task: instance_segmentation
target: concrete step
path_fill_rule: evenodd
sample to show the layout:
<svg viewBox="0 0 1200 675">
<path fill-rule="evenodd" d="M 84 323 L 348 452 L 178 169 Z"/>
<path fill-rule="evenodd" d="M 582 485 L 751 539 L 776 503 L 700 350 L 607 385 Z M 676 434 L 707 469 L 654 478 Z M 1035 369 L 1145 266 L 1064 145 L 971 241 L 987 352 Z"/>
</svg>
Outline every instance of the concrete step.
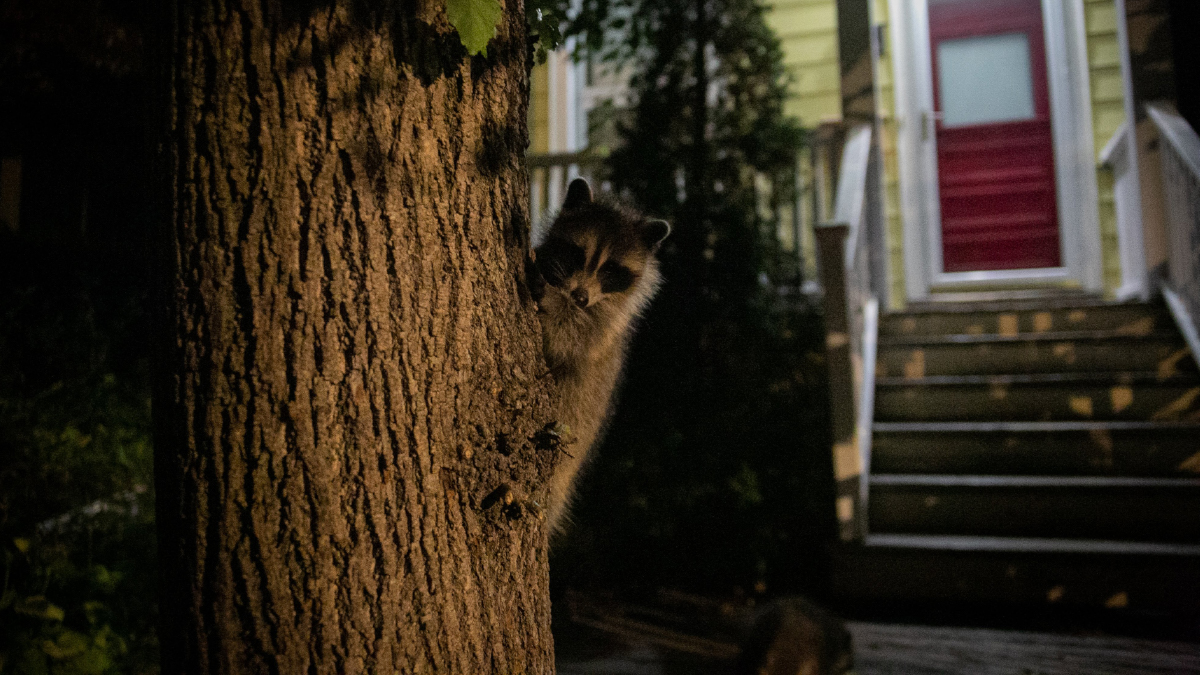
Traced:
<svg viewBox="0 0 1200 675">
<path fill-rule="evenodd" d="M 1200 382 L 1186 376 L 1163 380 L 1154 372 L 1134 373 L 1066 373 L 990 376 L 933 376 L 916 379 L 879 378 L 875 394 L 875 420 L 880 422 L 999 421 L 1082 421 L 1087 420 L 1172 421 L 1200 421 Z"/>
<path fill-rule="evenodd" d="M 834 548 L 832 561 L 834 595 L 845 602 L 960 605 L 984 605 L 994 609 L 1024 607 L 1035 610 L 1070 609 L 1097 610 L 1115 615 L 1167 613 L 1193 620 L 1200 616 L 1200 554 L 1104 551 L 1103 541 L 1097 550 L 1062 550 L 1053 540 L 965 537 L 879 537 L 869 534 L 866 545 L 845 545 Z"/>
<path fill-rule="evenodd" d="M 1159 423 L 1145 422 L 919 423 L 877 423 L 874 427 L 871 460 L 871 471 L 887 474 L 1088 475 L 1095 476 L 1200 477 L 1200 423 Z"/>
<path fill-rule="evenodd" d="M 1183 374 L 1197 374 L 1196 362 L 1178 332 L 1158 331 L 1145 336 L 1130 336 L 1114 331 L 1070 331 L 1010 336 L 988 335 L 907 335 L 880 337 L 876 376 L 915 378 L 939 375 L 959 375 L 1141 371 L 1155 372 L 1164 379 Z"/>
<path fill-rule="evenodd" d="M 874 534 L 946 535 L 1097 540 L 1200 545 L 1200 479 L 1078 477 L 874 474 L 869 478 L 868 531 Z"/>
<path fill-rule="evenodd" d="M 1161 330 L 1175 330 L 1175 325 L 1165 307 L 1159 304 L 1087 302 L 1078 300 L 1060 303 L 1049 303 L 1045 301 L 1017 301 L 993 303 L 970 303 L 942 306 L 922 306 L 916 311 L 885 314 L 881 319 L 880 336 L 968 334 L 989 334 L 1009 336 L 1068 331 L 1115 331 L 1130 335 L 1145 335 Z"/>
</svg>

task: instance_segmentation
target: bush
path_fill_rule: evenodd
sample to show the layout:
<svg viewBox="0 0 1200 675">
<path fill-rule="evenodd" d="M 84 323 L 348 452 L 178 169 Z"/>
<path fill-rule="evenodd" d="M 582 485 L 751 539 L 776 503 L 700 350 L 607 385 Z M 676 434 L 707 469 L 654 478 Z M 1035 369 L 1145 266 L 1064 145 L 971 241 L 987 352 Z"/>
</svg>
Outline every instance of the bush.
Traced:
<svg viewBox="0 0 1200 675">
<path fill-rule="evenodd" d="M 0 242 L 5 273 L 0 280 L 0 455 L 0 545 L 3 549 L 3 585 L 0 589 L 0 673 L 144 673 L 157 672 L 154 537 L 148 366 L 141 347 L 145 324 L 137 288 L 121 287 L 90 274 L 83 252 L 62 245 L 48 246 L 11 236 Z"/>
<path fill-rule="evenodd" d="M 611 429 L 580 484 L 573 529 L 557 543 L 552 571 L 558 586 L 598 584 L 610 588 L 669 585 L 704 592 L 768 592 L 787 588 L 819 593 L 824 584 L 824 545 L 833 533 L 833 494 L 820 319 L 813 304 L 798 293 L 802 280 L 796 254 L 785 250 L 776 237 L 778 205 L 789 202 L 802 132 L 783 113 L 786 80 L 781 51 L 755 0 L 586 0 L 575 26 L 592 53 L 633 67 L 633 104 L 618 126 L 622 140 L 607 163 L 613 190 L 654 216 L 670 218 L 674 230 L 659 253 L 665 283 L 636 338 Z"/>
</svg>

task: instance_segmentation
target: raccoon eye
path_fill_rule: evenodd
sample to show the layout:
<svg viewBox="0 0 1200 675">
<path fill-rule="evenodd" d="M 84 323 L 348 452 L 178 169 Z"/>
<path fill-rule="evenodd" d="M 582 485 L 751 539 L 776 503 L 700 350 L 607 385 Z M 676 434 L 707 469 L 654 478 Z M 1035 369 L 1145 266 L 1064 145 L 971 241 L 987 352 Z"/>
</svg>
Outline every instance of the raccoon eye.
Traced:
<svg viewBox="0 0 1200 675">
<path fill-rule="evenodd" d="M 549 239 L 537 250 L 537 264 L 547 282 L 552 285 L 558 286 L 569 276 L 584 267 L 587 258 L 582 248 L 573 243 L 559 239 Z"/>
<path fill-rule="evenodd" d="M 628 268 L 613 261 L 608 261 L 601 266 L 598 272 L 598 277 L 601 284 L 601 291 L 605 293 L 614 293 L 626 290 L 631 286 L 634 280 L 634 275 Z"/>
</svg>

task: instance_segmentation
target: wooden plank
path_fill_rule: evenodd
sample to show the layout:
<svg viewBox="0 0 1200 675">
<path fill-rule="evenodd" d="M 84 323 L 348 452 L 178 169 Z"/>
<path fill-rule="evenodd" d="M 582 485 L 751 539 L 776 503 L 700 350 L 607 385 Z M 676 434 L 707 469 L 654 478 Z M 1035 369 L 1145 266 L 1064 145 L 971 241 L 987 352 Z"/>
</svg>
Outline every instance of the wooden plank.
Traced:
<svg viewBox="0 0 1200 675">
<path fill-rule="evenodd" d="M 880 337 L 880 344 L 885 346 L 902 345 L 917 345 L 922 346 L 948 344 L 958 345 L 995 344 L 1017 344 L 1033 342 L 1062 342 L 1075 341 L 1084 342 L 1117 340 L 1134 341 L 1148 340 L 1152 341 L 1167 340 L 1177 344 L 1182 342 L 1177 332 L 1160 330 L 1144 335 L 1133 335 L 1117 330 L 1083 330 L 1079 331 L 1031 332 L 1008 335 L 990 333 L 980 334 L 895 335 L 885 335 Z"/>
<path fill-rule="evenodd" d="M 1188 349 L 1175 335 L 1150 338 L 1130 338 L 1086 339 L 1078 341 L 1056 341 L 1051 339 L 951 340 L 920 342 L 913 338 L 909 344 L 893 340 L 880 348 L 878 376 L 914 378 L 924 376 L 987 374 L 1020 374 L 1045 372 L 1074 373 L 1137 371 L 1152 372 L 1159 379 L 1199 373 Z"/>
<path fill-rule="evenodd" d="M 976 484 L 916 485 L 886 484 L 877 480 L 872 484 L 869 513 L 869 531 L 873 533 L 992 536 L 1003 537 L 1067 538 L 1200 544 L 1200 488 L 1193 484 L 1154 485 L 984 485 Z"/>
<path fill-rule="evenodd" d="M 1200 557 L 1200 545 L 1168 543 L 1078 539 L 952 535 L 874 534 L 870 534 L 864 540 L 864 546 L 957 551 L 986 551 L 1036 553 L 1071 553 Z"/>
<path fill-rule="evenodd" d="M 877 422 L 872 426 L 876 432 L 1045 432 L 1068 431 L 1117 430 L 1137 430 L 1150 431 L 1160 429 L 1175 429 L 1187 431 L 1200 431 L 1200 423 L 1194 422 L 1109 421 L 1063 421 L 1057 422 Z"/>
<path fill-rule="evenodd" d="M 937 293 L 928 300 L 910 302 L 903 314 L 922 313 L 934 314 L 945 313 L 989 312 L 1110 307 L 1123 305 L 1134 306 L 1148 306 L 1148 303 L 1126 302 L 1113 301 L 1072 289 L 1060 288 L 1041 288 L 1028 290 L 988 291 L 953 293 Z"/>
<path fill-rule="evenodd" d="M 876 419 L 883 422 L 928 421 L 1035 421 L 1114 420 L 1200 421 L 1200 387 L 1186 384 L 1131 384 L 1087 382 L 1024 382 L 1014 379 L 1009 381 L 930 384 L 909 384 L 880 379 L 876 394 Z"/>
<path fill-rule="evenodd" d="M 930 474 L 981 473 L 997 475 L 1156 476 L 1200 476 L 1200 426 L 1193 423 L 1167 426 L 1148 422 L 1036 422 L 1027 423 L 876 423 L 872 451 L 872 470 L 881 473 L 907 473 Z"/>
<path fill-rule="evenodd" d="M 850 622 L 848 626 L 855 644 L 855 671 L 860 675 L 903 673 L 907 675 L 1012 675 L 1018 673 L 1045 675 L 1105 674 L 1110 675 L 1146 675 L 1200 672 L 1200 646 L 1187 643 L 1141 640 L 1108 636 L 1077 636 L 976 628 L 957 628 Z"/>
<path fill-rule="evenodd" d="M 968 375 L 940 375 L 915 378 L 897 377 L 877 378 L 877 384 L 882 387 L 894 388 L 987 385 L 1056 385 L 1095 384 L 1128 385 L 1148 383 L 1187 386 L 1197 383 L 1197 378 L 1184 374 L 1163 378 L 1159 373 L 1151 371 L 1136 371 L 1130 372 L 1111 371 L 1107 372 L 1045 372 Z"/>
<path fill-rule="evenodd" d="M 1112 487 L 1129 488 L 1135 487 L 1148 488 L 1200 488 L 1200 478 L 1180 478 L 1104 476 L 1060 476 L 1014 475 L 1010 476 L 982 475 L 910 474 L 891 474 L 877 473 L 872 476 L 872 484 L 883 486 L 969 487 L 1048 487 L 1075 488 L 1079 487 L 1098 488 Z"/>
<path fill-rule="evenodd" d="M 1001 322 L 1015 320 L 1002 315 L 1015 314 L 1016 332 L 1034 334 L 1052 331 L 1078 331 L 1111 330 L 1137 334 L 1175 330 L 1175 324 L 1165 307 L 1156 304 L 1124 303 L 1073 302 L 1064 304 L 1008 302 L 941 307 L 934 309 L 885 314 L 881 326 L 881 335 L 1002 334 Z"/>
<path fill-rule="evenodd" d="M 826 359 L 829 383 L 833 465 L 836 482 L 836 512 L 842 541 L 850 541 L 861 537 L 865 512 L 860 509 L 860 483 L 863 469 L 856 433 L 857 427 L 857 407 L 853 358 L 853 327 L 849 311 L 846 269 L 844 263 L 845 240 L 850 228 L 844 224 L 817 227 L 816 233 L 822 280 L 826 343 Z"/>
<path fill-rule="evenodd" d="M 1200 557 L 1173 555 L 1111 555 L 1092 553 L 1064 553 L 963 550 L 941 550 L 917 548 L 842 546 L 834 549 L 831 566 L 833 595 L 842 603 L 872 602 L 915 609 L 920 602 L 927 605 L 987 608 L 994 616 L 1005 609 L 1027 607 L 1041 612 L 1053 608 L 1099 610 L 1117 618 L 1131 612 L 1155 611 L 1173 614 L 1194 621 L 1200 618 Z"/>
</svg>

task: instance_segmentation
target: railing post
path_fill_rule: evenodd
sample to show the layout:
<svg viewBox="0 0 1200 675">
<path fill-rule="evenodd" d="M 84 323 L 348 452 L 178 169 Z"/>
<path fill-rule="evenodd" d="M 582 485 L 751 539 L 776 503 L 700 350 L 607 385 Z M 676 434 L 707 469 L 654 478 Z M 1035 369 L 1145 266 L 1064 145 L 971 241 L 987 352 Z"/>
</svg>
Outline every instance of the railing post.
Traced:
<svg viewBox="0 0 1200 675">
<path fill-rule="evenodd" d="M 836 510 L 841 540 L 852 541 L 862 538 L 865 515 L 861 513 L 860 488 L 862 469 L 857 432 L 857 412 L 856 377 L 853 353 L 854 340 L 853 325 L 848 298 L 847 270 L 845 266 L 845 246 L 850 227 L 845 223 L 818 226 L 815 230 L 818 256 L 824 293 L 823 302 L 830 401 L 833 465 L 836 482 Z"/>
</svg>

